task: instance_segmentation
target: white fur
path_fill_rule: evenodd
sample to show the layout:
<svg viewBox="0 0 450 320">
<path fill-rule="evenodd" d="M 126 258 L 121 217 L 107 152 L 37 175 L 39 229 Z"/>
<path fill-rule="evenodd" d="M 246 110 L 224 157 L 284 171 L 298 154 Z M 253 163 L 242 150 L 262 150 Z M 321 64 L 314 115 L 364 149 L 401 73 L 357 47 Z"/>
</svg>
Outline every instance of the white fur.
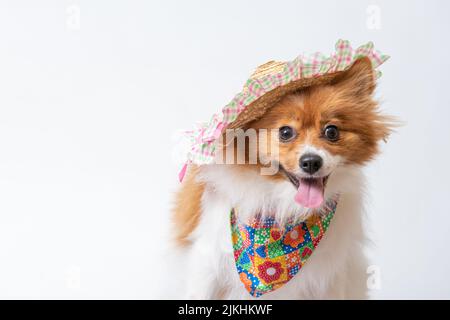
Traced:
<svg viewBox="0 0 450 320">
<path fill-rule="evenodd" d="M 232 250 L 230 224 L 230 210 L 234 207 L 238 207 L 241 220 L 249 217 L 256 212 L 276 211 L 278 220 L 282 221 L 291 214 L 306 215 L 309 211 L 302 208 L 293 201 L 296 191 L 289 181 L 273 181 L 255 171 L 248 170 L 243 174 L 235 169 L 233 165 L 211 165 L 202 167 L 198 178 L 207 183 L 202 202 L 202 211 L 200 223 L 191 235 L 192 245 L 189 252 L 185 273 L 187 279 L 186 298 L 193 299 L 210 299 L 214 298 L 237 299 L 250 299 L 251 297 L 240 281 L 236 269 Z M 282 287 L 258 299 L 321 299 L 366 298 L 366 280 L 365 273 L 367 265 L 363 252 L 363 247 L 365 240 L 362 223 L 363 217 L 363 178 L 360 168 L 340 165 L 335 168 L 328 181 L 325 196 L 329 196 L 337 192 L 341 193 L 336 213 L 328 230 L 317 248 L 306 264 L 294 278 Z"/>
</svg>

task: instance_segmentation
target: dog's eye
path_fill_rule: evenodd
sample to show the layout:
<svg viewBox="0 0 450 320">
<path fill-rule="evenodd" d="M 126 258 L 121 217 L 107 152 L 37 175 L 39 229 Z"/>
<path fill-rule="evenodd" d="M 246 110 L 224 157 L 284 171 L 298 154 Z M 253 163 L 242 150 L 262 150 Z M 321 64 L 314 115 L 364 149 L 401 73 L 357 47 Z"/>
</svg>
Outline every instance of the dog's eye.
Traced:
<svg viewBox="0 0 450 320">
<path fill-rule="evenodd" d="M 288 126 L 284 126 L 279 129 L 279 138 L 280 140 L 285 142 L 290 140 L 294 138 L 296 134 L 295 130 L 291 127 Z"/>
<path fill-rule="evenodd" d="M 337 141 L 339 138 L 339 132 L 338 128 L 334 125 L 329 125 L 325 127 L 324 131 L 324 135 L 327 140 L 332 141 Z"/>
</svg>

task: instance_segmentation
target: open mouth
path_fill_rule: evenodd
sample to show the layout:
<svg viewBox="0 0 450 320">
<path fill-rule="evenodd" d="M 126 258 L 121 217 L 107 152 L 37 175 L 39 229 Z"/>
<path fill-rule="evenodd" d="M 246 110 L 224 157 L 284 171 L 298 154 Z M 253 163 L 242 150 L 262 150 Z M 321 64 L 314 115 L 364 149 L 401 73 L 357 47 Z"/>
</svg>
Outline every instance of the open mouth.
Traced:
<svg viewBox="0 0 450 320">
<path fill-rule="evenodd" d="M 297 189 L 297 193 L 294 199 L 297 203 L 307 208 L 317 208 L 321 206 L 324 200 L 324 192 L 329 175 L 322 177 L 307 177 L 305 178 L 299 177 L 283 169 L 283 171 L 287 177 L 295 187 Z"/>
</svg>

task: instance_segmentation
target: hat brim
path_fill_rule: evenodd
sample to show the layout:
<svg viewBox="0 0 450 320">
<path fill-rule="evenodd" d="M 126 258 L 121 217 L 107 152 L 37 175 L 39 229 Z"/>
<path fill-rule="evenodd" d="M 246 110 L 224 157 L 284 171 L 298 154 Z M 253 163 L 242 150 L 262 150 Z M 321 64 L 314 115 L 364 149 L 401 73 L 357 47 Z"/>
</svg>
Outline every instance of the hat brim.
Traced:
<svg viewBox="0 0 450 320">
<path fill-rule="evenodd" d="M 266 93 L 250 104 L 237 116 L 236 120 L 230 123 L 225 129 L 235 129 L 244 128 L 249 123 L 259 119 L 272 107 L 284 97 L 294 92 L 314 86 L 331 84 L 337 81 L 341 77 L 356 63 L 361 60 L 365 60 L 366 64 L 371 62 L 367 57 L 363 57 L 354 61 L 350 68 L 345 70 L 326 74 L 317 77 L 309 78 L 303 78 L 278 87 Z"/>
</svg>

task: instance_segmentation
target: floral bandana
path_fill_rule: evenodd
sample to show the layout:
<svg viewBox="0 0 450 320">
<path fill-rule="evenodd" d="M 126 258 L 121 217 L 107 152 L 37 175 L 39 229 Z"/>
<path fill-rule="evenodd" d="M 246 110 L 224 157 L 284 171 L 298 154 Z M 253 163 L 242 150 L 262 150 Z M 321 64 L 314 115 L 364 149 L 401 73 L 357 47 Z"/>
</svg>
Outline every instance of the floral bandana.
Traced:
<svg viewBox="0 0 450 320">
<path fill-rule="evenodd" d="M 232 241 L 236 266 L 240 278 L 246 289 L 252 296 L 257 297 L 275 290 L 281 287 L 294 277 L 313 253 L 328 228 L 336 210 L 338 196 L 329 199 L 320 211 L 304 222 L 290 221 L 282 227 L 271 217 L 264 218 L 256 217 L 248 224 L 241 223 L 236 216 L 234 208 L 231 213 L 231 221 Z"/>
</svg>

